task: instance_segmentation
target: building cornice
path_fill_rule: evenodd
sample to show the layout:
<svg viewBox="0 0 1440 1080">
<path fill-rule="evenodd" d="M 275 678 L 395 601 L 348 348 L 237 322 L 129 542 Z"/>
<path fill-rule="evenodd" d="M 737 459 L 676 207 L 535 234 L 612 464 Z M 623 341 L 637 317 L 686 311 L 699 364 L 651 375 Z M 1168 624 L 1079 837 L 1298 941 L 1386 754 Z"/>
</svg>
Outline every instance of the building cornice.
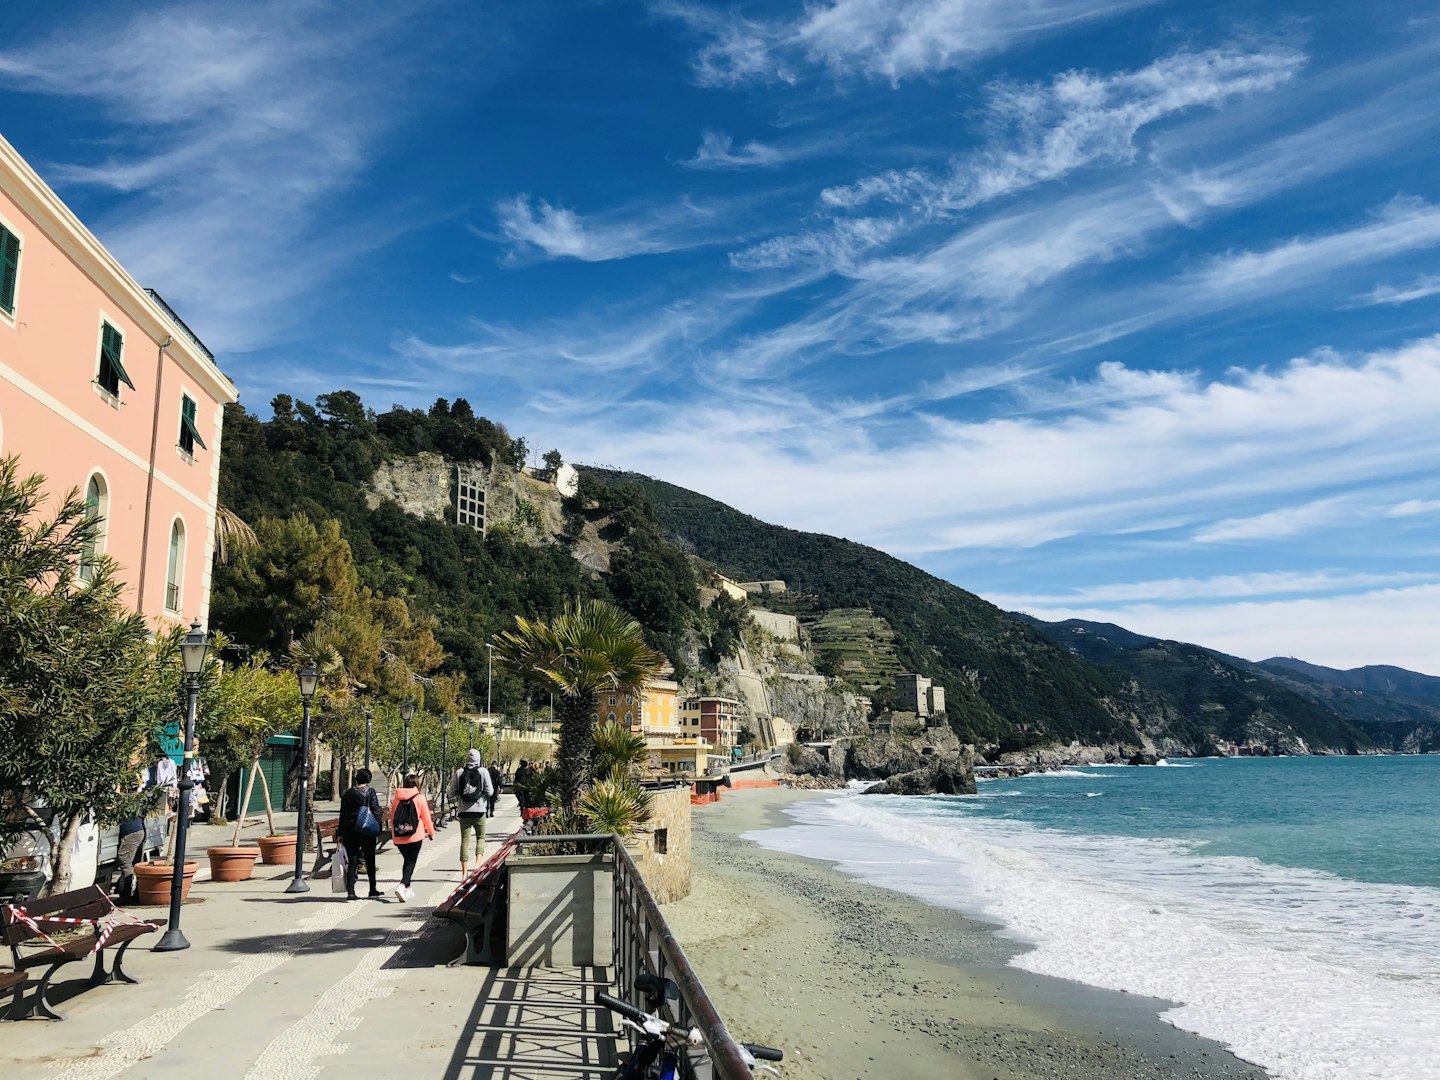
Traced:
<svg viewBox="0 0 1440 1080">
<path fill-rule="evenodd" d="M 195 346 L 185 329 L 175 324 L 3 136 L 0 135 L 0 184 L 22 210 L 36 220 L 49 238 L 108 295 L 159 347 L 169 339 L 167 351 L 190 377 L 205 387 L 214 399 L 226 404 L 238 401 L 238 391 L 229 378 Z"/>
</svg>

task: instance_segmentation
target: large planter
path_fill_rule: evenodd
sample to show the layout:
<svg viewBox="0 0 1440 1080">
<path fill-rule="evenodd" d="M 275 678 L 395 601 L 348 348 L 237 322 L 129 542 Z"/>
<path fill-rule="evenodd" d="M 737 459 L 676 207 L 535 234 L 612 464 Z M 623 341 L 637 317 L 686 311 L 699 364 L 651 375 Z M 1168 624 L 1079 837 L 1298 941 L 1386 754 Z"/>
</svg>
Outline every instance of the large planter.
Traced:
<svg viewBox="0 0 1440 1080">
<path fill-rule="evenodd" d="M 211 870 L 211 880 L 218 882 L 236 882 L 250 879 L 254 865 L 261 854 L 258 848 L 246 846 L 240 847 L 216 846 L 207 849 Z"/>
<path fill-rule="evenodd" d="M 586 966 L 610 966 L 613 962 L 613 853 L 606 852 L 588 855 L 516 855 L 507 860 L 508 904 L 506 964 L 513 966 L 567 967 Z"/>
<path fill-rule="evenodd" d="M 276 836 L 262 836 L 257 839 L 261 853 L 261 862 L 268 865 L 293 865 L 295 859 L 297 839 L 296 835 L 280 835 Z"/>
<path fill-rule="evenodd" d="M 171 901 L 173 863 L 161 862 L 145 862 L 134 865 L 138 894 L 138 904 L 143 905 L 165 905 Z M 182 904 L 187 897 L 198 866 L 198 862 L 187 860 L 183 865 L 181 896 Z"/>
</svg>

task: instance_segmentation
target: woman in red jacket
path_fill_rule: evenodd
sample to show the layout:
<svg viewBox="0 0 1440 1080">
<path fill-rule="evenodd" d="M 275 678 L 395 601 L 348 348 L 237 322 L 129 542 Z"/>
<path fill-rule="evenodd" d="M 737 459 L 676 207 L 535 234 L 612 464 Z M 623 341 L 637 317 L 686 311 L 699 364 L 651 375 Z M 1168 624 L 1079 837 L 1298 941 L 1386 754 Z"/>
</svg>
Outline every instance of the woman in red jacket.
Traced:
<svg viewBox="0 0 1440 1080">
<path fill-rule="evenodd" d="M 436 836 L 428 801 L 418 785 L 418 778 L 414 773 L 405 775 L 403 787 L 395 789 L 390 810 L 392 838 L 403 859 L 402 880 L 395 890 L 396 897 L 403 903 L 413 898 L 412 877 L 423 840 Z"/>
</svg>

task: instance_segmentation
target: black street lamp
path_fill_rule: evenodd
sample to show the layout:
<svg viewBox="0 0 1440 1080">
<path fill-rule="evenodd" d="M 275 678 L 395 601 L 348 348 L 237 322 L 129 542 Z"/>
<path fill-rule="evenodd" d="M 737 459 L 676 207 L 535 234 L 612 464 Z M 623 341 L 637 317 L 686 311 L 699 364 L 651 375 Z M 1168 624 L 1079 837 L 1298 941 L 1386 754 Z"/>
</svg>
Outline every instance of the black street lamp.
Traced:
<svg viewBox="0 0 1440 1080">
<path fill-rule="evenodd" d="M 306 843 L 308 782 L 310 774 L 308 755 L 310 736 L 311 703 L 318 687 L 319 674 L 312 660 L 297 673 L 302 699 L 302 724 L 296 850 L 293 880 L 285 891 L 289 893 L 301 893 L 311 891 L 303 876 L 303 865 Z"/>
<path fill-rule="evenodd" d="M 409 772 L 410 722 L 414 714 L 415 706 L 414 701 L 408 700 L 400 706 L 400 712 L 403 722 L 402 767 L 401 771 L 402 777 Z"/>
<path fill-rule="evenodd" d="M 152 951 L 177 951 L 189 948 L 190 944 L 180 929 L 182 892 L 190 810 L 190 794 L 194 785 L 190 775 L 190 761 L 193 750 L 199 682 L 209 645 L 198 620 L 194 620 L 180 647 L 182 665 L 187 684 L 187 714 L 182 744 L 183 750 L 178 786 L 177 825 L 168 928 Z"/>
<path fill-rule="evenodd" d="M 371 764 L 371 740 L 373 713 L 371 709 L 367 707 L 364 711 L 365 725 L 364 767 L 369 771 Z"/>
<path fill-rule="evenodd" d="M 441 766 L 439 770 L 439 779 L 441 783 L 441 797 L 440 818 L 437 828 L 446 828 L 446 812 L 448 788 L 448 730 L 452 718 L 447 714 L 442 714 L 440 719 L 442 730 L 442 743 Z"/>
</svg>

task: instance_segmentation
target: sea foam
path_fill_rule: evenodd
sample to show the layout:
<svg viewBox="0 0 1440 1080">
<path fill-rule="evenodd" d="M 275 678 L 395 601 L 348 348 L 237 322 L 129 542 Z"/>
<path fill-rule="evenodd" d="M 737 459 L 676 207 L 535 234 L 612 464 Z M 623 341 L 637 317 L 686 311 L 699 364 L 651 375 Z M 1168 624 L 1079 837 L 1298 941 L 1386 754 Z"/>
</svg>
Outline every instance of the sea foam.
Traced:
<svg viewBox="0 0 1440 1080">
<path fill-rule="evenodd" d="M 1440 1080 L 1440 889 L 1358 883 L 1321 872 L 1274 867 L 1248 858 L 1199 856 L 1182 840 L 1077 835 L 965 814 L 965 798 L 841 797 L 791 807 L 798 825 L 749 835 L 764 846 L 837 861 L 842 870 L 866 881 L 985 918 L 1028 947 L 1011 962 L 1026 970 L 1177 1002 L 1163 1017 L 1180 1027 L 1216 1040 L 1286 1080 Z"/>
</svg>

